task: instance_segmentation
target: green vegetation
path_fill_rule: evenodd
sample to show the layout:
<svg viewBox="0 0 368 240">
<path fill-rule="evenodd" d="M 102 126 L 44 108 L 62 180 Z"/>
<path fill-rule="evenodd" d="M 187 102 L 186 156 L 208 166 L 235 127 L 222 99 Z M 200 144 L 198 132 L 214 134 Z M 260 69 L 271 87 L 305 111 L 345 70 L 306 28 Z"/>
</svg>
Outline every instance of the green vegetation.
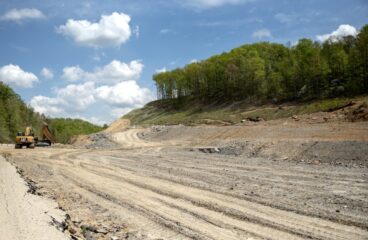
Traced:
<svg viewBox="0 0 368 240">
<path fill-rule="evenodd" d="M 13 142 L 15 138 L 16 133 L 20 131 L 24 131 L 26 126 L 33 126 L 35 131 L 39 132 L 42 123 L 45 119 L 43 116 L 35 112 L 23 102 L 19 96 L 9 87 L 1 82 L 0 83 L 0 142 Z"/>
<path fill-rule="evenodd" d="M 285 101 L 322 99 L 345 96 L 352 96 L 368 93 L 368 25 L 364 25 L 357 37 L 349 36 L 342 39 L 331 39 L 321 44 L 308 39 L 301 39 L 294 47 L 287 47 L 280 44 L 264 42 L 241 46 L 229 52 L 214 56 L 201 62 L 189 64 L 183 68 L 179 68 L 169 72 L 160 73 L 153 76 L 157 89 L 158 99 L 181 99 L 185 97 L 190 97 L 207 104 L 216 101 L 225 102 L 247 100 L 255 103 L 271 101 L 280 103 Z"/>
<path fill-rule="evenodd" d="M 350 36 L 340 39 L 331 39 L 323 43 L 315 42 L 308 39 L 301 39 L 295 46 L 289 47 L 280 44 L 264 42 L 241 46 L 221 55 L 217 55 L 203 61 L 190 64 L 172 71 L 157 74 L 153 76 L 157 89 L 158 101 L 147 104 L 144 108 L 134 110 L 123 117 L 131 120 L 132 124 L 198 124 L 203 123 L 216 124 L 237 123 L 243 119 L 250 118 L 262 118 L 266 120 L 288 117 L 299 114 L 305 114 L 337 108 L 345 105 L 355 96 L 368 94 L 368 25 L 365 25 L 356 37 Z"/>
<path fill-rule="evenodd" d="M 353 100 L 360 100 L 368 102 L 368 97 L 359 97 L 355 98 L 335 98 L 302 103 L 298 102 L 295 103 L 256 105 L 247 101 L 239 101 L 234 103 L 218 104 L 206 104 L 199 102 L 194 98 L 184 98 L 180 100 L 176 99 L 159 100 L 148 104 L 142 108 L 134 110 L 123 117 L 131 120 L 132 125 L 166 125 L 183 124 L 187 125 L 206 124 L 230 124 L 239 123 L 242 119 L 259 117 L 268 120 L 290 117 L 294 115 L 307 114 L 322 111 L 326 111 L 344 106 Z"/>
<path fill-rule="evenodd" d="M 31 107 L 27 106 L 17 94 L 9 87 L 1 82 L 0 83 L 0 143 L 7 143 L 14 142 L 16 133 L 20 131 L 24 131 L 27 126 L 33 126 L 36 135 L 39 135 L 43 122 L 47 122 L 57 142 L 66 143 L 72 136 L 82 134 L 88 134 L 102 130 L 103 128 L 82 120 L 68 119 L 48 119 L 44 116 L 34 111 Z"/>
<path fill-rule="evenodd" d="M 103 127 L 97 126 L 86 121 L 78 119 L 62 118 L 56 118 L 52 119 L 48 119 L 48 123 L 50 124 L 52 134 L 54 135 L 58 142 L 63 143 L 67 143 L 72 136 L 80 135 L 84 135 L 93 133 L 98 132 L 104 129 Z"/>
</svg>

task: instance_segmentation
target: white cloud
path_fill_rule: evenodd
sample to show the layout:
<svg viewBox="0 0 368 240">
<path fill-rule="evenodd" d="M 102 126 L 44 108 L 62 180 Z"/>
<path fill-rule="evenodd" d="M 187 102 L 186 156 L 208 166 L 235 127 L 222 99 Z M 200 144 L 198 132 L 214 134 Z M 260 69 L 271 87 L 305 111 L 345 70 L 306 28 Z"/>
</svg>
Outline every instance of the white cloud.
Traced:
<svg viewBox="0 0 368 240">
<path fill-rule="evenodd" d="M 101 68 L 96 68 L 93 73 L 86 73 L 86 79 L 90 81 L 98 82 L 107 84 L 112 83 L 116 83 L 121 81 L 134 80 L 139 79 L 144 66 L 140 61 L 136 60 L 132 61 L 128 64 L 117 60 L 114 60 L 107 65 Z"/>
<path fill-rule="evenodd" d="M 149 89 L 139 87 L 136 81 L 130 80 L 132 81 L 125 81 L 112 86 L 102 86 L 96 89 L 96 94 L 97 98 L 103 100 L 112 105 L 117 106 L 141 106 L 145 103 L 153 99 L 153 98 Z"/>
<path fill-rule="evenodd" d="M 30 104 L 37 112 L 53 116 L 55 116 L 64 112 L 64 110 L 62 108 L 61 100 L 57 98 L 51 98 L 43 96 L 35 96 L 31 99 Z"/>
<path fill-rule="evenodd" d="M 0 68 L 0 81 L 1 81 L 11 86 L 25 88 L 32 88 L 34 83 L 38 82 L 38 80 L 37 76 L 30 72 L 26 72 L 23 70 L 17 65 L 10 64 L 4 66 Z"/>
<path fill-rule="evenodd" d="M 261 39 L 265 38 L 269 38 L 273 36 L 272 35 L 271 32 L 267 29 L 261 29 L 257 31 L 252 34 L 253 37 L 256 38 Z"/>
<path fill-rule="evenodd" d="M 100 124 L 109 122 L 134 108 L 140 107 L 149 101 L 154 99 L 153 95 L 149 89 L 139 86 L 137 82 L 140 76 L 143 66 L 140 61 L 133 61 L 128 64 L 115 60 L 103 67 L 96 68 L 94 72 L 86 72 L 78 66 L 64 68 L 64 73 L 62 78 L 69 81 L 83 81 L 85 82 L 74 84 L 70 84 L 62 88 L 54 90 L 54 97 L 38 96 L 33 97 L 30 102 L 31 106 L 37 111 L 53 117 L 76 117 L 94 122 Z"/>
<path fill-rule="evenodd" d="M 207 9 L 216 7 L 220 7 L 226 5 L 238 5 L 253 1 L 255 0 L 182 0 L 177 2 L 185 6 L 197 9 Z"/>
<path fill-rule="evenodd" d="M 44 67 L 41 71 L 40 74 L 42 76 L 46 79 L 53 79 L 54 77 L 53 71 L 51 69 L 47 68 Z"/>
<path fill-rule="evenodd" d="M 61 78 L 67 81 L 74 82 L 81 80 L 85 77 L 86 73 L 85 71 L 78 66 L 72 66 L 68 67 L 65 67 L 63 70 L 63 74 Z"/>
<path fill-rule="evenodd" d="M 33 8 L 24 8 L 22 9 L 12 9 L 7 12 L 2 16 L 1 15 L 0 20 L 5 21 L 11 21 L 20 22 L 27 19 L 41 19 L 45 18 L 45 16 L 40 10 Z"/>
<path fill-rule="evenodd" d="M 82 69 L 78 66 L 71 66 L 63 68 L 63 72 L 62 79 L 73 82 L 82 80 L 83 81 L 89 81 L 97 83 L 110 84 L 118 83 L 122 81 L 133 80 L 139 79 L 139 78 L 144 66 L 139 60 L 134 60 L 128 63 L 121 62 L 117 60 L 113 60 L 112 62 L 103 67 L 96 68 L 93 72 L 87 72 Z"/>
<path fill-rule="evenodd" d="M 93 23 L 87 20 L 79 20 L 69 19 L 65 25 L 58 27 L 57 32 L 62 34 L 67 37 L 69 37 L 75 42 L 80 45 L 85 46 L 96 48 L 113 47 L 119 47 L 124 43 L 128 41 L 132 33 L 132 31 L 129 25 L 131 19 L 127 14 L 114 12 L 110 15 L 102 15 L 100 21 Z"/>
<path fill-rule="evenodd" d="M 192 63 L 198 63 L 199 61 L 197 59 L 193 59 L 189 62 Z"/>
<path fill-rule="evenodd" d="M 95 88 L 94 83 L 88 82 L 87 83 L 75 85 L 76 84 L 70 84 L 63 88 L 55 90 L 56 96 L 54 97 L 36 96 L 31 99 L 30 103 L 33 108 L 38 112 L 48 115 L 55 116 L 62 114 L 84 111 L 88 107 L 95 102 L 94 94 Z"/>
<path fill-rule="evenodd" d="M 167 72 L 167 71 L 166 67 L 162 67 L 164 68 L 158 69 L 154 72 L 156 73 L 162 73 Z"/>
<path fill-rule="evenodd" d="M 64 88 L 63 88 L 56 90 L 58 99 L 62 100 L 63 105 L 67 107 L 69 109 L 71 109 L 79 111 L 85 110 L 88 106 L 95 102 L 94 92 L 95 90 L 95 84 L 92 82 L 85 82 L 87 83 L 79 84 L 72 84 L 68 85 Z"/>
<path fill-rule="evenodd" d="M 318 35 L 316 36 L 317 40 L 323 42 L 327 40 L 336 41 L 337 41 L 347 36 L 355 36 L 359 33 L 358 32 L 355 27 L 352 26 L 347 24 L 342 24 L 344 25 L 340 25 L 337 30 L 333 31 L 333 32 L 328 34 Z"/>
</svg>

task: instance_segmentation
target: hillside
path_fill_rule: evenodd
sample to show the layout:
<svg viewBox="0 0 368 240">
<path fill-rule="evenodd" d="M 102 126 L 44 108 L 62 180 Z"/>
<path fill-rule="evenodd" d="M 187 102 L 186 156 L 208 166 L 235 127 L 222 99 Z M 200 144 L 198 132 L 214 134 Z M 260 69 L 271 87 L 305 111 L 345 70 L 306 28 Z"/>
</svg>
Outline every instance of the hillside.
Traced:
<svg viewBox="0 0 368 240">
<path fill-rule="evenodd" d="M 86 135 L 97 132 L 102 131 L 104 128 L 93 124 L 83 120 L 78 119 L 62 118 L 55 118 L 53 119 L 48 119 L 48 123 L 50 124 L 53 135 L 54 135 L 58 142 L 63 143 L 67 143 L 72 136 L 81 135 Z"/>
<path fill-rule="evenodd" d="M 241 101 L 229 103 L 218 103 L 206 104 L 199 102 L 195 99 L 188 98 L 179 100 L 175 99 L 163 100 L 154 101 L 139 109 L 134 110 L 123 116 L 122 118 L 130 120 L 132 125 L 173 125 L 177 124 L 192 125 L 204 124 L 221 125 L 228 125 L 240 123 L 242 120 L 259 121 L 266 120 L 271 120 L 290 117 L 298 115 L 332 111 L 349 105 L 352 102 L 368 103 L 368 96 L 361 96 L 353 98 L 337 98 L 304 102 L 292 102 L 281 104 L 253 104 L 247 101 Z"/>
<path fill-rule="evenodd" d="M 234 124 L 246 119 L 253 121 L 274 119 L 340 108 L 357 99 L 366 102 L 367 98 L 358 96 L 365 96 L 368 92 L 368 48 L 368 25 L 364 25 L 357 36 L 347 36 L 340 39 L 330 39 L 324 42 L 317 42 L 310 39 L 300 39 L 295 46 L 287 46 L 277 43 L 263 42 L 248 44 L 235 48 L 228 52 L 213 56 L 200 62 L 193 62 L 181 68 L 157 73 L 153 76 L 157 89 L 157 101 L 152 102 L 140 109 L 134 110 L 123 117 L 130 120 L 132 124 L 222 124 Z"/>
<path fill-rule="evenodd" d="M 17 132 L 24 131 L 26 126 L 32 126 L 37 136 L 44 121 L 47 122 L 57 142 L 66 143 L 72 136 L 82 134 L 89 134 L 95 132 L 101 131 L 103 128 L 82 120 L 76 119 L 49 119 L 42 115 L 36 112 L 30 107 L 26 105 L 19 95 L 14 92 L 10 87 L 0 82 L 0 143 L 9 143 L 13 142 Z"/>
<path fill-rule="evenodd" d="M 36 132 L 39 132 L 42 123 L 45 119 L 45 117 L 35 112 L 25 104 L 19 96 L 9 87 L 1 82 L 0 83 L 0 142 L 12 142 L 17 132 L 25 129 L 26 126 L 33 126 Z"/>
<path fill-rule="evenodd" d="M 233 102 L 246 100 L 255 102 L 266 101 L 278 102 L 293 101 L 309 101 L 315 99 L 322 99 L 346 96 L 354 96 L 368 93 L 368 25 L 364 25 L 357 36 L 349 36 L 339 39 L 330 39 L 322 43 L 308 39 L 300 39 L 296 45 L 288 46 L 277 43 L 263 42 L 248 44 L 235 48 L 228 52 L 213 56 L 203 61 L 191 63 L 181 68 L 158 73 L 153 76 L 157 89 L 157 99 L 181 99 L 185 97 L 194 98 L 198 101 L 206 103 L 219 102 Z"/>
</svg>

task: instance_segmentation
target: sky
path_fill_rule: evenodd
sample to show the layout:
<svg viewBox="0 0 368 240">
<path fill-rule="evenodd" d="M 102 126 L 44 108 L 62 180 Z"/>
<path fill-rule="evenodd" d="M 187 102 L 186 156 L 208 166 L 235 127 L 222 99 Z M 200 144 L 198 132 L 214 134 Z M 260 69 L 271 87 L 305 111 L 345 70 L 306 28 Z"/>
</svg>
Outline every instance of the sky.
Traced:
<svg viewBox="0 0 368 240">
<path fill-rule="evenodd" d="M 152 78 L 153 74 L 181 67 L 192 62 L 203 60 L 213 55 L 228 51 L 241 45 L 262 41 L 277 42 L 283 44 L 296 44 L 299 38 L 308 38 L 318 41 L 324 41 L 329 38 L 357 34 L 362 26 L 368 23 L 368 0 L 191 0 L 17 0 L 0 0 L 0 80 L 13 88 L 23 100 L 37 111 L 51 117 L 61 117 L 80 118 L 98 124 L 109 123 L 135 108 L 141 107 L 148 102 L 156 99 L 156 89 Z"/>
</svg>

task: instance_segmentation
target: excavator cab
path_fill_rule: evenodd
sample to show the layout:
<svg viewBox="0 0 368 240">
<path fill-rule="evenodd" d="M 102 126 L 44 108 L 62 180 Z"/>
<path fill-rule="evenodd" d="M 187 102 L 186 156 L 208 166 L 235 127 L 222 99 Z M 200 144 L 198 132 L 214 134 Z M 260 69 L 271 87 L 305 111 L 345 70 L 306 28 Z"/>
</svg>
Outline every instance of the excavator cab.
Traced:
<svg viewBox="0 0 368 240">
<path fill-rule="evenodd" d="M 15 148 L 21 148 L 24 146 L 26 146 L 28 148 L 34 148 L 36 143 L 35 144 L 35 140 L 34 133 L 32 127 L 26 127 L 26 128 L 25 132 L 19 132 L 16 134 L 15 143 Z"/>
</svg>

